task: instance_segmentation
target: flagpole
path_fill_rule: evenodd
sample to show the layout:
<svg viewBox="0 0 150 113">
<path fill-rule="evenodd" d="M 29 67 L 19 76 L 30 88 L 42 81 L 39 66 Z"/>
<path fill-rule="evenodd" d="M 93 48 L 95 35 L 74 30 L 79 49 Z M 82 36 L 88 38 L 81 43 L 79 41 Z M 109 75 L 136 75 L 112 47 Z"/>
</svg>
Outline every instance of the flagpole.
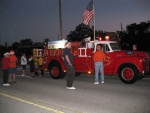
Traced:
<svg viewBox="0 0 150 113">
<path fill-rule="evenodd" d="M 60 25 L 60 37 L 61 41 L 63 38 L 62 33 L 63 35 L 62 30 L 62 19 L 61 6 L 61 0 L 59 0 L 59 13 Z"/>
<path fill-rule="evenodd" d="M 94 0 L 93 1 L 93 6 L 94 16 L 93 21 L 94 19 L 94 42 L 95 40 L 95 13 L 94 4 Z"/>
</svg>

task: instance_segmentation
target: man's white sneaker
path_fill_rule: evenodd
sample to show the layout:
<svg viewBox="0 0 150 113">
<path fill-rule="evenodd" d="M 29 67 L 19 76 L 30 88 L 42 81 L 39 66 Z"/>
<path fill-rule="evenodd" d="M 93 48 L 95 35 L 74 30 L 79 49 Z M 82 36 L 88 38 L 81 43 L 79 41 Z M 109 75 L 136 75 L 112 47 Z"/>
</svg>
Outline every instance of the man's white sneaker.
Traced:
<svg viewBox="0 0 150 113">
<path fill-rule="evenodd" d="M 6 86 L 6 84 L 3 84 L 3 86 Z"/>
<path fill-rule="evenodd" d="M 3 84 L 3 86 L 10 86 L 10 84 Z"/>
<path fill-rule="evenodd" d="M 94 82 L 95 85 L 98 85 L 100 83 L 98 82 Z"/>
<path fill-rule="evenodd" d="M 9 86 L 11 85 L 7 83 L 6 85 Z"/>
<path fill-rule="evenodd" d="M 67 89 L 77 89 L 74 87 L 67 87 Z"/>
<path fill-rule="evenodd" d="M 100 82 L 103 84 L 104 84 L 104 81 Z"/>
</svg>

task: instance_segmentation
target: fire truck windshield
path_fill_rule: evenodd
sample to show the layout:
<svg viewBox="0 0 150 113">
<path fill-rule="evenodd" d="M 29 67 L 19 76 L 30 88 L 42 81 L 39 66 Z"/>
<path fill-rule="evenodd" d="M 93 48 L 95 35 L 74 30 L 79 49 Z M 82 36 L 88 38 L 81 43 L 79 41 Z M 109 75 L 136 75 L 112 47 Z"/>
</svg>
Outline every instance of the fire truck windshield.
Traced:
<svg viewBox="0 0 150 113">
<path fill-rule="evenodd" d="M 120 49 L 117 43 L 110 43 L 110 45 L 113 51 L 119 51 Z"/>
</svg>

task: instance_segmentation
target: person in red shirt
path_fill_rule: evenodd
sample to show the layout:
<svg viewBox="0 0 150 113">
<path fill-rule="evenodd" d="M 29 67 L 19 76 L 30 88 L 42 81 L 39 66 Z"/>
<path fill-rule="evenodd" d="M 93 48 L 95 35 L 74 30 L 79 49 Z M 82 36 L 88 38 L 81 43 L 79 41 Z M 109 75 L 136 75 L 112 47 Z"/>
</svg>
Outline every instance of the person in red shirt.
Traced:
<svg viewBox="0 0 150 113">
<path fill-rule="evenodd" d="M 16 63 L 18 60 L 16 56 L 13 54 L 15 53 L 12 49 L 10 52 L 9 60 L 10 58 L 9 69 L 9 74 L 10 72 L 9 80 L 10 78 L 9 82 L 11 85 L 12 81 L 14 82 L 12 83 L 17 83 L 16 80 Z M 12 79 L 13 77 L 13 80 Z"/>
<path fill-rule="evenodd" d="M 10 84 L 8 84 L 8 79 L 9 65 L 10 60 L 9 57 L 9 53 L 7 52 L 5 53 L 4 54 L 4 58 L 2 60 L 2 64 L 3 78 L 3 86 L 10 86 Z"/>
<path fill-rule="evenodd" d="M 100 49 L 102 49 L 102 45 L 101 44 L 97 44 L 96 49 L 97 50 L 94 54 L 93 58 L 94 58 L 95 72 L 95 80 L 94 84 L 99 84 L 99 71 L 101 74 L 100 78 L 101 76 L 101 82 L 103 85 L 104 81 L 104 70 L 103 61 L 104 61 L 106 56 L 105 55 L 103 51 Z"/>
</svg>

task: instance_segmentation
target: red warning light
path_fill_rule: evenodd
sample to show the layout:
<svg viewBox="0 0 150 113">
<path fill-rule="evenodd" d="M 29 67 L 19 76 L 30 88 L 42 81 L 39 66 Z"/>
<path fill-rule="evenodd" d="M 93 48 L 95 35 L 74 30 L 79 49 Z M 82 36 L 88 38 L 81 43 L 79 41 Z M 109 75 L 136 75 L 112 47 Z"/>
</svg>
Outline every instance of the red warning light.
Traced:
<svg viewBox="0 0 150 113">
<path fill-rule="evenodd" d="M 103 40 L 101 39 L 103 38 L 99 37 L 99 41 Z"/>
</svg>

